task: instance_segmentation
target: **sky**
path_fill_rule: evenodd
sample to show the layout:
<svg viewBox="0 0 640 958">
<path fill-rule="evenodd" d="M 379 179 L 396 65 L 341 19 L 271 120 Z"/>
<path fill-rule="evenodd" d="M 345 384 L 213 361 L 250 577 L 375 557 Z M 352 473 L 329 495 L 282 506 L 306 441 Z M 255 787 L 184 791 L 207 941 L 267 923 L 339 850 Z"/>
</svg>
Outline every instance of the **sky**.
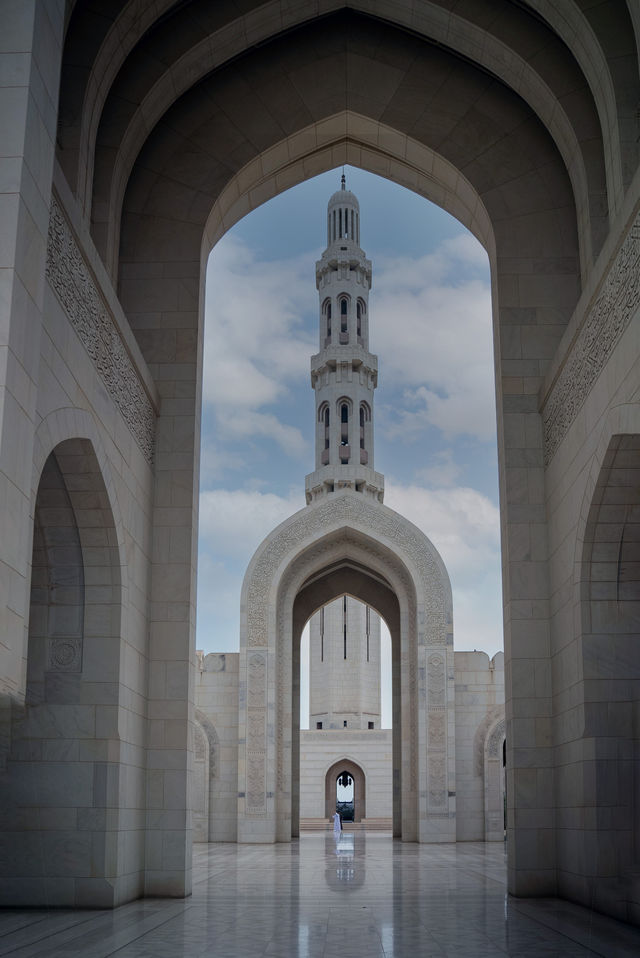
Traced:
<svg viewBox="0 0 640 958">
<path fill-rule="evenodd" d="M 492 655 L 503 647 L 495 411 L 489 264 L 484 248 L 451 216 L 412 192 L 362 170 L 346 166 L 347 187 L 360 199 L 361 244 L 374 268 L 369 303 L 370 350 L 379 356 L 379 376 L 374 409 L 375 469 L 385 475 L 385 504 L 417 524 L 439 550 L 452 580 L 455 650 L 481 649 Z M 279 523 L 305 505 L 304 476 L 314 470 L 314 396 L 310 381 L 310 356 L 318 350 L 318 295 L 315 285 L 315 264 L 326 244 L 326 208 L 329 197 L 340 187 L 341 168 L 314 178 L 278 196 L 244 218 L 218 242 L 209 259 L 206 284 L 197 625 L 197 648 L 209 653 L 239 650 L 239 603 L 243 576 L 255 548 Z"/>
</svg>

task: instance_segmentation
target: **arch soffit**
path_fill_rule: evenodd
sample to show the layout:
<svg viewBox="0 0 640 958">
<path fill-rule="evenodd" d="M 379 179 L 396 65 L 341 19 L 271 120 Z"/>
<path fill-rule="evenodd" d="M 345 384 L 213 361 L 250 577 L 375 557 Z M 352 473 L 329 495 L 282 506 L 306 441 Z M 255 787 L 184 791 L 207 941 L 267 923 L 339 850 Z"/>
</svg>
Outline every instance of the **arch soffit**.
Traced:
<svg viewBox="0 0 640 958">
<path fill-rule="evenodd" d="M 574 555 L 574 568 L 579 582 L 582 565 L 583 550 L 585 535 L 594 496 L 606 455 L 613 437 L 617 435 L 625 435 L 640 434 L 640 405 L 636 403 L 623 403 L 615 406 L 610 409 L 601 428 L 596 447 L 592 455 L 587 478 L 581 502 L 579 514 Z"/>
<path fill-rule="evenodd" d="M 504 42 L 451 11 L 444 12 L 436 5 L 426 4 L 418 25 L 412 9 L 380 0 L 372 4 L 357 0 L 349 6 L 409 29 L 425 40 L 434 40 L 467 57 L 496 76 L 525 100 L 550 132 L 562 156 L 570 176 L 578 209 L 589 209 L 588 174 L 575 130 L 561 103 L 540 74 L 512 48 L 506 57 Z M 301 25 L 310 19 L 301 6 L 284 19 L 276 0 L 257 10 L 253 10 L 198 42 L 166 70 L 144 96 L 122 136 L 111 175 L 111 187 L 99 196 L 103 204 L 108 193 L 109 223 L 118 219 L 131 169 L 149 132 L 176 99 L 210 72 L 246 50 L 246 37 L 256 38 L 253 42 L 264 42 L 274 36 L 274 31 Z M 114 25 L 107 35 L 94 65 L 80 131 L 81 153 L 87 159 L 80 164 L 78 193 L 86 210 L 90 209 L 93 166 L 100 116 L 117 70 L 142 34 L 138 26 L 146 21 L 139 14 L 131 34 L 125 34 L 126 46 Z M 604 97 L 601 91 L 611 77 L 599 46 L 586 20 L 582 26 L 593 42 L 589 44 L 590 59 L 584 55 L 576 58 L 588 82 L 599 109 L 601 130 L 617 130 L 615 113 L 612 121 L 604 106 L 613 96 Z M 573 46 L 561 19 L 551 11 L 540 12 L 553 26 L 573 53 Z M 585 226 L 581 240 L 584 262 L 591 261 L 591 234 Z M 602 164 L 610 180 L 620 166 L 618 150 L 618 163 Z M 617 182 L 607 182 L 607 188 L 613 197 L 620 194 Z M 593 62 L 600 66 L 600 72 L 593 73 Z M 329 8 L 334 11 L 341 5 L 332 3 Z M 584 19 L 578 10 L 573 17 Z M 114 50 L 114 33 L 118 44 Z M 589 221 L 586 215 L 579 220 Z"/>
<path fill-rule="evenodd" d="M 556 0 L 527 0 L 527 4 L 546 20 L 571 51 L 588 81 L 598 113 L 602 130 L 610 132 L 610 136 L 604 136 L 604 145 L 610 215 L 612 219 L 621 206 L 623 198 L 623 183 L 619 136 L 619 129 L 615 89 L 608 63 L 594 30 L 582 11 L 576 4 L 565 4 L 560 12 Z"/>
<path fill-rule="evenodd" d="M 330 765 L 325 766 L 322 778 L 326 780 L 329 775 L 336 774 L 345 766 L 351 765 L 361 773 L 366 783 L 367 773 L 361 761 L 357 760 L 345 753 L 338 761 L 332 761 Z M 345 771 L 350 771 L 350 769 L 346 767 Z"/>
<path fill-rule="evenodd" d="M 387 620 L 393 634 L 403 615 L 407 616 L 420 600 L 420 591 L 415 580 L 399 557 L 380 545 L 377 539 L 347 526 L 336 529 L 310 545 L 308 549 L 294 559 L 279 582 L 277 611 L 280 625 L 289 620 L 290 615 L 296 612 L 297 600 L 303 598 L 307 581 L 312 577 L 321 583 L 331 578 L 331 572 L 327 569 L 346 559 L 358 564 L 361 570 L 359 575 L 375 581 L 381 571 L 389 585 L 380 584 L 380 589 L 387 594 L 383 598 L 396 602 L 397 614 L 393 608 L 390 615 L 386 605 L 391 603 L 378 601 L 369 603 Z M 338 587 L 332 590 L 329 601 L 339 597 L 346 591 Z M 308 617 L 306 608 L 300 620 L 293 624 L 301 628 Z M 353 596 L 364 602 L 363 592 Z"/>
<path fill-rule="evenodd" d="M 322 607 L 342 595 L 348 595 L 374 609 L 385 621 L 393 637 L 400 632 L 400 612 L 405 610 L 407 602 L 402 590 L 402 569 L 397 581 L 390 582 L 373 573 L 370 568 L 355 561 L 354 549 L 352 545 L 350 555 L 330 566 L 326 567 L 327 553 L 323 554 L 324 566 L 294 589 L 295 597 L 287 596 L 284 603 L 292 604 L 294 636 L 302 629 L 311 616 Z M 344 548 L 344 540 L 335 543 L 336 554 Z M 364 554 L 357 557 L 367 560 L 368 556 Z"/>
<path fill-rule="evenodd" d="M 505 709 L 504 705 L 494 706 L 487 712 L 478 726 L 474 735 L 474 750 L 475 772 L 477 776 L 482 776 L 486 759 L 488 743 L 496 728 L 502 727 L 504 733 L 506 725 L 505 713 Z"/>
<path fill-rule="evenodd" d="M 265 637 L 274 626 L 277 606 L 284 602 L 292 609 L 295 596 L 308 576 L 344 555 L 346 547 L 365 561 L 361 564 L 385 569 L 384 573 L 396 590 L 400 601 L 414 591 L 418 605 L 428 613 L 422 626 L 434 636 L 434 644 L 445 645 L 452 628 L 452 606 L 450 582 L 443 562 L 434 546 L 418 528 L 391 509 L 380 504 L 368 502 L 355 491 L 336 494 L 306 507 L 281 524 L 260 546 L 249 564 L 242 588 L 242 608 L 246 610 L 246 629 L 243 633 L 247 646 L 263 646 Z"/>
<path fill-rule="evenodd" d="M 590 611 L 587 605 L 583 602 L 586 571 L 585 549 L 587 537 L 587 530 L 605 460 L 613 438 L 618 435 L 640 435 L 640 405 L 636 403 L 623 403 L 610 409 L 601 428 L 597 444 L 592 456 L 579 511 L 575 538 L 573 582 L 574 592 L 574 604 L 578 611 L 577 633 L 578 641 L 590 627 Z"/>
<path fill-rule="evenodd" d="M 553 286 L 555 334 L 564 328 L 569 309 L 573 307 L 578 290 L 577 257 L 579 252 L 574 199 L 567 171 L 549 134 L 520 97 L 483 73 L 482 111 L 497 109 L 497 117 L 504 117 L 497 140 L 483 124 L 475 125 L 481 141 L 470 150 L 443 128 L 440 132 L 449 139 L 438 149 L 477 181 L 499 232 L 501 253 L 514 264 L 532 258 L 548 262 L 538 273 L 557 275 Z M 145 147 L 144 156 L 129 183 L 125 204 L 120 256 L 129 278 L 120 286 L 126 310 L 129 296 L 140 292 L 135 275 L 138 262 L 159 258 L 167 262 L 196 261 L 201 243 L 203 223 L 231 174 L 227 164 L 202 164 L 208 154 L 202 152 L 210 137 L 210 126 L 197 126 L 199 114 L 194 104 L 197 130 L 188 135 L 200 141 L 200 193 L 189 186 L 194 155 L 187 152 L 180 182 L 167 191 L 165 180 L 177 167 L 175 132 L 180 128 L 179 115 L 162 121 Z M 330 166 L 331 158 L 308 157 L 304 174 L 288 181 L 290 161 L 286 154 L 276 165 L 281 174 L 277 192 Z M 477 120 L 478 94 L 475 69 L 467 63 L 463 86 L 466 91 L 465 108 Z M 388 176 L 378 157 L 380 147 L 364 156 L 333 156 L 333 164 L 346 160 Z M 458 70 L 458 60 L 440 51 L 437 61 L 428 61 L 428 72 Z M 276 116 L 262 138 L 264 152 L 278 143 Z M 363 77 L 374 68 L 374 60 L 366 57 L 365 38 L 360 38 Z M 242 137 L 236 156 L 254 155 L 257 151 L 248 139 Z M 270 197 L 259 182 L 255 184 L 254 206 Z M 213 101 L 205 97 L 206 90 L 198 88 L 198 98 L 215 112 Z M 397 34 L 398 52 L 409 42 L 406 34 Z M 377 97 L 368 96 L 376 117 L 381 113 Z M 176 220 L 176 207 L 192 209 L 188 216 Z M 387 93 L 393 93 L 393 73 L 385 79 Z M 380 23 L 369 26 L 373 37 L 381 35 Z M 404 185 L 415 188 L 415 168 L 408 182 L 399 179 Z M 308 115 L 319 112 L 311 102 L 305 108 Z M 339 93 L 334 94 L 336 104 L 343 102 Z M 215 153 L 215 141 L 206 147 Z M 312 145 L 306 152 L 320 152 Z M 313 99 L 311 86 L 305 92 Z M 453 210 L 464 222 L 466 217 Z"/>
<path fill-rule="evenodd" d="M 209 749 L 209 777 L 214 779 L 217 775 L 217 748 L 219 745 L 219 738 L 215 727 L 209 718 L 200 709 L 195 709 L 194 714 L 194 720 L 201 728 L 207 741 Z"/>
<path fill-rule="evenodd" d="M 124 596 L 125 586 L 126 564 L 123 559 L 125 552 L 124 526 L 111 467 L 94 420 L 89 412 L 73 407 L 66 407 L 53 411 L 41 421 L 35 432 L 33 457 L 30 514 L 33 519 L 40 479 L 46 460 L 59 444 L 65 441 L 76 439 L 90 441 L 98 465 L 109 503 L 113 525 L 116 533 L 122 591 Z"/>
<path fill-rule="evenodd" d="M 247 214 L 272 198 L 312 177 L 347 163 L 384 177 L 419 194 L 451 214 L 475 236 L 487 251 L 491 264 L 495 263 L 496 249 L 495 237 L 489 214 L 474 186 L 449 161 L 421 143 L 381 123 L 349 110 L 345 110 L 319 121 L 284 139 L 249 162 L 229 181 L 216 200 L 206 221 L 202 237 L 201 262 L 205 265 L 212 248 L 228 230 Z"/>
<path fill-rule="evenodd" d="M 495 720 L 489 727 L 486 734 L 484 745 L 484 749 L 486 758 L 495 758 L 499 757 L 497 751 L 501 743 L 506 737 L 506 721 L 503 707 L 502 715 Z"/>
</svg>

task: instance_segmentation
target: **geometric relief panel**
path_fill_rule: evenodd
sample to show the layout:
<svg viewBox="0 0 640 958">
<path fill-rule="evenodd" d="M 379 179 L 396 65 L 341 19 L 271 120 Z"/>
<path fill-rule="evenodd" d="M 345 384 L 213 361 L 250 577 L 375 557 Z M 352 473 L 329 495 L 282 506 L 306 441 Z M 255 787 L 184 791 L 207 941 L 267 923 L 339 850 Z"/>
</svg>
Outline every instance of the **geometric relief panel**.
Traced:
<svg viewBox="0 0 640 958">
<path fill-rule="evenodd" d="M 440 708 L 444 707 L 446 702 L 445 693 L 446 688 L 445 675 L 445 663 L 444 656 L 440 654 L 429 655 L 427 672 L 428 708 Z"/>
<path fill-rule="evenodd" d="M 441 808 L 446 805 L 446 758 L 445 754 L 429 754 L 428 761 L 428 804 L 430 809 Z"/>
</svg>

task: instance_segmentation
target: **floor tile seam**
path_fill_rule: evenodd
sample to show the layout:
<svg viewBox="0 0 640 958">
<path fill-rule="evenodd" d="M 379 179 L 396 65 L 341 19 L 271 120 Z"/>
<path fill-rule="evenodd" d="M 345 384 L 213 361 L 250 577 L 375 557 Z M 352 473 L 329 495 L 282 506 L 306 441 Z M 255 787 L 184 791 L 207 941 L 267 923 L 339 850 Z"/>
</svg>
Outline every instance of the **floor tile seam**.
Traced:
<svg viewBox="0 0 640 958">
<path fill-rule="evenodd" d="M 0 939 L 4 938 L 8 936 L 17 934 L 26 928 L 31 928 L 42 921 L 46 921 L 49 917 L 49 913 L 44 913 L 38 918 L 33 917 L 36 920 L 27 920 L 27 915 L 21 915 L 21 919 L 22 923 L 10 930 L 4 931 L 0 930 Z M 2 943 L 0 940 L 0 948 Z"/>
<path fill-rule="evenodd" d="M 101 954 L 98 958 L 109 958 L 113 955 L 144 937 L 154 932 L 176 918 L 181 914 L 186 914 L 192 909 L 189 900 L 184 899 L 169 908 L 172 913 L 151 927 L 146 929 L 128 941 L 119 945 L 113 950 Z M 119 933 L 114 937 L 121 937 Z M 83 956 L 83 958 L 90 958 L 90 956 Z"/>
<path fill-rule="evenodd" d="M 548 930 L 554 934 L 562 937 L 583 948 L 587 949 L 591 954 L 599 956 L 599 958 L 611 958 L 610 952 L 604 952 L 599 950 L 595 950 L 589 945 L 585 945 L 583 942 L 564 931 L 560 930 L 549 923 L 534 915 L 529 914 L 525 911 L 520 910 L 517 905 L 514 905 L 515 910 L 519 913 L 521 917 L 525 917 L 534 923 Z M 598 945 L 598 949 L 601 947 Z"/>
<path fill-rule="evenodd" d="M 94 910 L 85 912 L 81 919 L 73 920 L 64 927 L 54 932 L 53 937 L 50 930 L 28 942 L 24 942 L 14 946 L 7 950 L 2 948 L 0 943 L 0 956 L 10 955 L 14 955 L 20 950 L 37 946 L 40 942 L 72 931 L 94 920 L 104 914 L 103 910 L 97 911 Z M 74 919 L 77 914 L 77 909 L 67 914 L 70 919 Z M 47 915 L 37 921 L 38 926 L 41 921 L 45 921 L 51 916 Z M 27 927 L 34 927 L 30 922 Z M 38 931 L 43 931 L 43 929 L 38 929 Z"/>
<path fill-rule="evenodd" d="M 161 921 L 157 920 L 162 916 L 166 916 L 167 906 L 158 910 L 153 914 L 132 923 L 129 928 L 116 931 L 112 936 L 112 940 L 108 947 L 113 948 L 114 942 L 128 934 L 128 940 L 121 945 L 117 945 L 116 950 L 120 950 L 152 932 L 157 928 L 176 917 L 185 906 L 177 904 L 173 906 L 168 906 L 172 913 Z M 106 958 L 115 952 L 96 951 L 96 946 L 93 942 L 87 950 L 82 950 L 83 958 Z M 70 941 L 63 941 L 56 945 L 54 951 L 48 951 L 47 955 L 59 953 L 63 955 L 69 953 L 59 950 L 67 945 Z M 131 934 L 135 927 L 139 930 L 141 926 L 145 926 L 144 930 Z M 97 934 L 100 929 L 92 929 L 89 934 Z M 106 915 L 113 915 L 114 911 L 108 911 Z M 18 952 L 14 958 L 21 958 Z M 35 952 L 36 957 L 43 952 Z M 155 924 L 148 925 L 155 920 Z M 21 957 L 28 958 L 28 954 Z M 26 946 L 20 946 L 22 950 Z M 70 932 L 74 930 L 70 928 Z"/>
</svg>

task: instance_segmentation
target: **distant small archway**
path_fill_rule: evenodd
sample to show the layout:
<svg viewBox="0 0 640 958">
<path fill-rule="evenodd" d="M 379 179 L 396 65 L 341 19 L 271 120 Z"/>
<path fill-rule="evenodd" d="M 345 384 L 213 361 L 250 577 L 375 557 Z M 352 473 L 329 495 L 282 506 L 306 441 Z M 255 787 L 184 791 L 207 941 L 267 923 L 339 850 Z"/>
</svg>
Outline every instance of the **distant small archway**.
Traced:
<svg viewBox="0 0 640 958">
<path fill-rule="evenodd" d="M 488 842 L 505 840 L 505 745 L 506 741 L 505 724 L 505 719 L 504 715 L 490 726 L 485 739 L 484 750 L 484 840 Z"/>
<path fill-rule="evenodd" d="M 325 814 L 327 818 L 333 815 L 336 810 L 336 785 L 338 777 L 344 772 L 352 777 L 354 785 L 354 822 L 359 822 L 366 818 L 366 780 L 364 772 L 361 767 L 351 760 L 344 758 L 333 764 L 326 773 L 325 780 Z"/>
</svg>

